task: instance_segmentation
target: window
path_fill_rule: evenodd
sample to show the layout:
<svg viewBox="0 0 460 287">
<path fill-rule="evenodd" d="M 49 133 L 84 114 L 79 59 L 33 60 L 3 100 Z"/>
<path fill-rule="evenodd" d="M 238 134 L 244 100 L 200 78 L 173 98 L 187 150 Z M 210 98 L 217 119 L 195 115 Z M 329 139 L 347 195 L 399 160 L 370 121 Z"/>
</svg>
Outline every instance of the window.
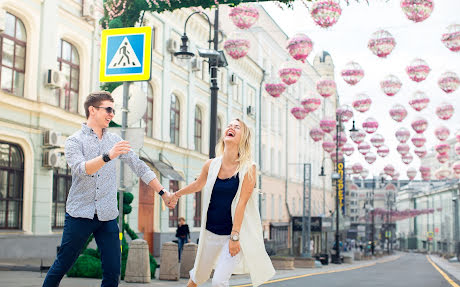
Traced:
<svg viewBox="0 0 460 287">
<path fill-rule="evenodd" d="M 195 210 L 194 221 L 194 227 L 201 227 L 201 191 L 195 193 L 195 197 L 194 206 Z"/>
<path fill-rule="evenodd" d="M 0 44 L 2 51 L 0 58 L 1 67 L 0 76 L 1 89 L 5 91 L 21 97 L 25 96 L 24 95 L 25 58 L 26 56 L 26 31 L 23 22 L 15 16 L 7 12 L 5 19 L 5 29 L 0 35 Z"/>
<path fill-rule="evenodd" d="M 217 144 L 222 134 L 222 122 L 220 117 L 218 117 L 217 120 L 217 131 L 216 135 L 217 139 L 216 138 L 216 142 Z"/>
<path fill-rule="evenodd" d="M 79 57 L 78 53 L 76 49 L 73 45 L 66 41 L 61 39 L 58 43 L 58 56 L 57 60 L 58 64 L 58 70 L 63 74 L 64 78 L 64 84 L 63 88 L 56 89 L 55 94 L 55 100 L 54 104 L 70 112 L 77 113 L 78 107 L 79 78 Z"/>
<path fill-rule="evenodd" d="M 179 201 L 174 209 L 169 209 L 169 227 L 177 227 L 178 223 L 178 217 L 179 205 Z M 169 191 L 171 192 L 175 192 L 179 190 L 179 182 L 176 180 L 170 180 L 169 183 Z"/>
<path fill-rule="evenodd" d="M 152 87 L 150 83 L 146 81 L 140 81 L 135 83 L 141 88 L 142 92 L 143 91 L 147 98 L 147 104 L 146 111 L 143 117 L 143 121 L 145 122 L 145 135 L 152 138 L 153 134 L 153 91 Z"/>
<path fill-rule="evenodd" d="M 70 168 L 67 167 L 66 169 L 54 169 L 53 174 L 53 192 L 52 215 L 52 228 L 63 228 L 64 226 L 66 207 L 66 202 L 72 181 L 72 177 L 71 173 Z"/>
<path fill-rule="evenodd" d="M 180 104 L 176 96 L 174 94 L 171 96 L 170 125 L 170 142 L 179 145 L 180 117 Z"/>
<path fill-rule="evenodd" d="M 4 142 L 0 142 L 0 229 L 21 229 L 22 227 L 23 190 L 24 170 L 24 158 L 23 153 L 19 146 Z"/>
<path fill-rule="evenodd" d="M 195 125 L 195 133 L 194 137 L 195 151 L 201 152 L 202 150 L 202 116 L 201 109 L 197 106 L 196 105 L 195 112 L 195 121 L 194 119 Z"/>
</svg>

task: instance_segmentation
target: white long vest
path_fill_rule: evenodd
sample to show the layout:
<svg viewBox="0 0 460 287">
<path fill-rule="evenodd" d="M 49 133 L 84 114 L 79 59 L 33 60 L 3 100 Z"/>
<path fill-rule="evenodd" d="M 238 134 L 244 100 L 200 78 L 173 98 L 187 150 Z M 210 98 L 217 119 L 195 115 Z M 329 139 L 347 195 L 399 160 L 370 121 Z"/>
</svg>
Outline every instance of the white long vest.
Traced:
<svg viewBox="0 0 460 287">
<path fill-rule="evenodd" d="M 271 260 L 266 252 L 263 237 L 261 221 L 258 209 L 258 197 L 257 192 L 253 192 L 246 206 L 240 232 L 240 244 L 243 256 L 240 263 L 233 272 L 235 274 L 248 274 L 249 272 L 253 286 L 258 286 L 269 280 L 275 273 Z M 201 284 L 205 282 L 209 279 L 208 275 L 196 269 L 201 256 L 204 251 L 202 247 L 206 245 L 206 236 L 203 236 L 206 227 L 207 217 L 207 213 L 213 188 L 222 163 L 222 157 L 217 157 L 211 161 L 206 184 L 203 190 L 203 203 L 199 244 L 194 267 L 196 284 Z M 239 185 L 238 190 L 232 202 L 231 211 L 233 221 L 235 212 L 240 197 L 243 179 L 248 169 L 247 167 L 239 172 Z"/>
</svg>

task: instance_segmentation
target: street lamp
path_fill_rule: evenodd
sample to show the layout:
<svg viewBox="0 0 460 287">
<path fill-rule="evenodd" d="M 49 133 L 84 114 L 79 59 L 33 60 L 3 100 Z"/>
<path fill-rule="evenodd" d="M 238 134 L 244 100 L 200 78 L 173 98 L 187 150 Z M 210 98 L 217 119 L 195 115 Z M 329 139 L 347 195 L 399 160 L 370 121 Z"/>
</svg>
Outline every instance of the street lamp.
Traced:
<svg viewBox="0 0 460 287">
<path fill-rule="evenodd" d="M 209 158 L 215 158 L 215 148 L 217 140 L 217 101 L 219 88 L 217 84 L 217 73 L 218 67 L 224 67 L 228 65 L 223 51 L 218 51 L 219 37 L 219 30 L 218 26 L 219 20 L 219 11 L 216 7 L 214 21 L 214 38 L 211 40 L 211 34 L 212 26 L 209 17 L 206 13 L 198 11 L 194 12 L 187 17 L 184 26 L 184 32 L 181 38 L 182 43 L 180 47 L 180 51 L 174 53 L 174 56 L 180 59 L 189 60 L 194 56 L 194 53 L 188 51 L 188 38 L 186 32 L 186 28 L 189 18 L 195 14 L 202 14 L 206 19 L 209 25 L 209 35 L 208 37 L 209 49 L 197 49 L 200 56 L 209 59 L 209 65 L 211 85 L 210 90 L 211 90 L 210 123 L 210 133 L 209 154 Z M 211 50 L 211 42 L 215 46 Z"/>
</svg>

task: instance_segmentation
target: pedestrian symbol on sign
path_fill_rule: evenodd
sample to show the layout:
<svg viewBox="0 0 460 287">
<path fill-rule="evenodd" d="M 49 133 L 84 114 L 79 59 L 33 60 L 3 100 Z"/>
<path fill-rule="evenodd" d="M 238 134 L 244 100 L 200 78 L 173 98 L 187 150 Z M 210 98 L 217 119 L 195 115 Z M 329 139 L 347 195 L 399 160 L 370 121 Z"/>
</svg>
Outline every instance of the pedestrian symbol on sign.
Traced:
<svg viewBox="0 0 460 287">
<path fill-rule="evenodd" d="M 141 67 L 141 64 L 134 51 L 127 37 L 125 37 L 121 43 L 110 63 L 108 67 L 109 69 L 114 68 L 124 68 Z"/>
</svg>

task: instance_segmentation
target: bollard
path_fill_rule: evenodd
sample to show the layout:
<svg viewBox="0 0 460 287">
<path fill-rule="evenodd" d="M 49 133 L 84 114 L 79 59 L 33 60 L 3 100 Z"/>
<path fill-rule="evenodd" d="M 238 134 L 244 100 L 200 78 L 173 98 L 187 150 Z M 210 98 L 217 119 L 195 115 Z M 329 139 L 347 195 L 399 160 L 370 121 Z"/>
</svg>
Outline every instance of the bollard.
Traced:
<svg viewBox="0 0 460 287">
<path fill-rule="evenodd" d="M 193 268 L 197 251 L 198 245 L 194 243 L 188 243 L 184 245 L 181 258 L 180 269 L 180 277 L 183 278 L 190 278 L 189 271 Z"/>
<path fill-rule="evenodd" d="M 149 253 L 149 249 L 148 245 L 146 241 L 142 239 L 137 239 L 130 242 L 129 247 L 128 256 L 124 280 L 125 282 L 138 283 L 147 283 L 151 282 L 150 266 Z"/>
<path fill-rule="evenodd" d="M 178 245 L 173 242 L 165 242 L 162 246 L 161 250 L 160 263 L 160 274 L 159 279 L 162 280 L 179 281 L 179 273 L 178 250 Z"/>
</svg>

